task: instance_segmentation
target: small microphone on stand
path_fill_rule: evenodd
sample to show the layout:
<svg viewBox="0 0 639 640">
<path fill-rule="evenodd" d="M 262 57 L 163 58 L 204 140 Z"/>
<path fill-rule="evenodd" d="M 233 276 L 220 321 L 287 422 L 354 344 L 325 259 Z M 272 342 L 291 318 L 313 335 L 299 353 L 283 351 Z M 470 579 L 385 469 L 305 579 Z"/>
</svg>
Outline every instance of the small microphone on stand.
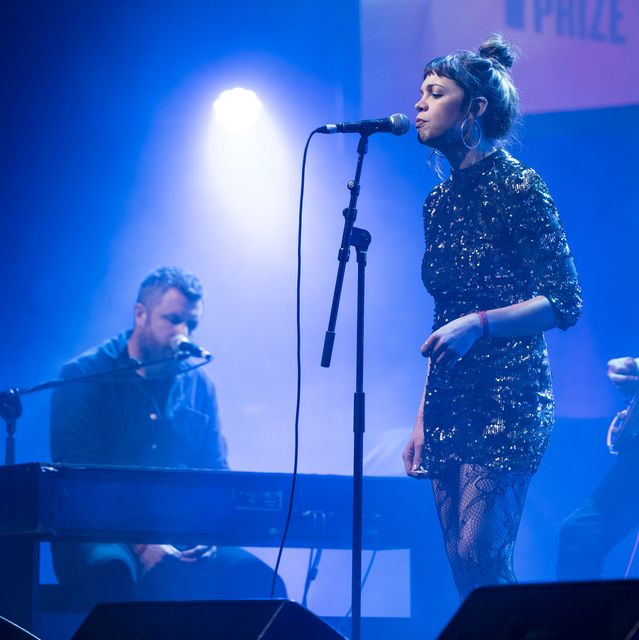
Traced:
<svg viewBox="0 0 639 640">
<path fill-rule="evenodd" d="M 174 350 L 178 353 L 183 353 L 195 357 L 210 360 L 214 357 L 212 354 L 198 345 L 190 341 L 186 335 L 181 334 L 174 337 L 171 342 Z"/>
</svg>

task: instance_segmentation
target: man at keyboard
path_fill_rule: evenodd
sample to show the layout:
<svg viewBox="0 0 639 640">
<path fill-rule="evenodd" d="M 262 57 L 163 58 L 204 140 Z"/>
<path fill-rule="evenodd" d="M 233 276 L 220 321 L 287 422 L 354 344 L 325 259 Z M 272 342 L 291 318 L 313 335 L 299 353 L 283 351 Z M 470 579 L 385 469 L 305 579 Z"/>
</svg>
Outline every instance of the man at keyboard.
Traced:
<svg viewBox="0 0 639 640">
<path fill-rule="evenodd" d="M 64 366 L 61 377 L 68 378 L 100 373 L 96 380 L 62 386 L 54 391 L 51 410 L 51 436 L 52 458 L 54 462 L 170 468 L 227 469 L 226 444 L 220 430 L 214 385 L 202 370 L 194 368 L 199 360 L 175 358 L 176 352 L 186 344 L 196 356 L 198 349 L 188 341 L 203 314 L 203 290 L 198 278 L 182 269 L 164 267 L 152 272 L 142 282 L 134 309 L 134 327 L 75 358 Z M 274 572 L 260 560 L 242 549 L 200 545 L 190 548 L 179 548 L 166 544 L 73 543 L 57 542 L 52 545 L 54 567 L 60 583 L 72 590 L 79 604 L 90 608 L 95 602 L 137 599 L 178 599 L 264 597 L 269 595 Z M 121 371 L 133 361 L 152 364 L 141 369 Z M 275 595 L 283 598 L 287 591 L 278 577 Z"/>
</svg>

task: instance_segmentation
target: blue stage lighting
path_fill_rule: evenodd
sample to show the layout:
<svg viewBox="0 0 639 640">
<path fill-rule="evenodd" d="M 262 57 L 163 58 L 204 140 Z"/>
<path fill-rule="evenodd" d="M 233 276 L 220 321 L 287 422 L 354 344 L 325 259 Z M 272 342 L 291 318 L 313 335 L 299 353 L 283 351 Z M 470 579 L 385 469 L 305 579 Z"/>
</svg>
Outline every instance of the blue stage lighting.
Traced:
<svg viewBox="0 0 639 640">
<path fill-rule="evenodd" d="M 254 91 L 247 89 L 237 87 L 232 89 L 223 91 L 213 105 L 216 120 L 232 131 L 245 131 L 255 124 L 258 120 L 263 107 L 261 102 Z"/>
</svg>

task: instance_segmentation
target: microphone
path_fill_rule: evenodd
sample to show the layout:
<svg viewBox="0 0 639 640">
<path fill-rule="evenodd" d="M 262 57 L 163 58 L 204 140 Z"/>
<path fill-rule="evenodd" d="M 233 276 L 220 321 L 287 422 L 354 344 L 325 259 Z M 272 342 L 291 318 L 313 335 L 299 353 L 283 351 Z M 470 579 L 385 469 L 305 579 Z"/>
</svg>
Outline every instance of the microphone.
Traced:
<svg viewBox="0 0 639 640">
<path fill-rule="evenodd" d="M 365 120 L 332 124 L 328 124 L 317 128 L 315 132 L 324 134 L 341 133 L 359 133 L 362 135 L 367 136 L 377 132 L 389 132 L 395 135 L 404 135 L 410 128 L 410 119 L 405 115 L 400 113 L 396 113 L 386 118 Z"/>
<path fill-rule="evenodd" d="M 182 334 L 176 336 L 170 341 L 173 348 L 177 353 L 182 352 L 194 357 L 201 358 L 208 360 L 212 360 L 213 356 L 210 352 L 202 348 L 196 344 L 190 341 L 186 335 Z"/>
</svg>

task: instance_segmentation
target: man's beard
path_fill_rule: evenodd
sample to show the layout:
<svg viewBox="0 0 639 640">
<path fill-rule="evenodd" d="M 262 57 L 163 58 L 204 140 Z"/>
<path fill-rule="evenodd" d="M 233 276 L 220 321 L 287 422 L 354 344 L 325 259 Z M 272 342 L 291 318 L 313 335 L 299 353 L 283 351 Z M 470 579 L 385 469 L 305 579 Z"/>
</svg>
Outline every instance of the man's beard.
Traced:
<svg viewBox="0 0 639 640">
<path fill-rule="evenodd" d="M 158 342 L 153 335 L 147 332 L 140 333 L 138 340 L 138 345 L 141 357 L 143 362 L 150 362 L 170 358 L 174 355 L 175 352 L 171 345 L 163 345 Z"/>
</svg>

